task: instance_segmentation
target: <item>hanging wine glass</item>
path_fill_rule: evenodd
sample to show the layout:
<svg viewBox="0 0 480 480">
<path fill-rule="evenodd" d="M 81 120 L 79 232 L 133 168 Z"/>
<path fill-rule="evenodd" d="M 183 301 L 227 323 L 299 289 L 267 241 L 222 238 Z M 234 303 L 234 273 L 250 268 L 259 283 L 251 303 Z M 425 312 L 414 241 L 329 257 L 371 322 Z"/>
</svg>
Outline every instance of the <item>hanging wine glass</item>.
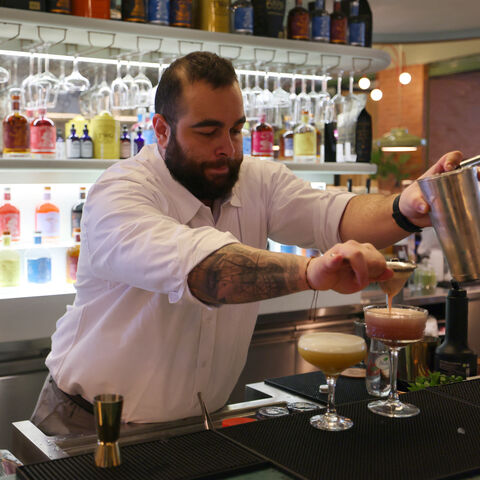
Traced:
<svg viewBox="0 0 480 480">
<path fill-rule="evenodd" d="M 254 65 L 255 70 L 254 79 L 254 86 L 251 90 L 250 98 L 249 98 L 252 108 L 253 112 L 253 116 L 259 117 L 264 110 L 264 106 L 263 101 L 261 97 L 263 90 L 260 86 L 259 81 L 259 70 L 258 72 L 259 65 Z"/>
<path fill-rule="evenodd" d="M 39 86 L 42 95 L 46 95 L 41 99 L 41 105 L 45 104 L 47 109 L 51 109 L 56 106 L 59 88 L 59 80 L 54 74 L 50 72 L 49 67 L 50 58 L 48 54 L 45 55 L 44 71 L 34 78 L 32 81 Z M 48 45 L 46 45 L 44 50 L 48 50 Z M 41 71 L 40 67 L 39 71 Z"/>
<path fill-rule="evenodd" d="M 30 51 L 29 60 L 29 75 L 22 81 L 21 86 L 21 97 L 22 103 L 25 108 L 29 110 L 34 107 L 35 99 L 30 98 L 30 92 L 29 85 L 35 75 L 34 73 L 35 61 L 35 55 Z M 36 93 L 35 96 L 36 99 Z"/>
<path fill-rule="evenodd" d="M 71 74 L 65 78 L 65 81 L 69 90 L 73 92 L 83 92 L 89 89 L 90 85 L 90 81 L 84 76 L 79 72 L 78 65 L 78 57 L 75 57 L 73 61 L 73 66 Z"/>
<path fill-rule="evenodd" d="M 94 93 L 92 97 L 93 108 L 92 109 L 94 113 L 99 113 L 105 111 L 110 111 L 110 106 L 111 96 L 112 92 L 110 87 L 107 82 L 107 78 L 106 65 L 103 65 L 102 72 L 102 80 L 98 88 Z"/>
<path fill-rule="evenodd" d="M 333 120 L 333 106 L 330 95 L 327 90 L 327 82 L 328 78 L 324 71 L 321 82 L 321 90 L 318 94 L 315 107 L 315 118 L 314 122 L 316 128 L 319 133 L 319 147 L 318 149 L 321 163 L 325 162 L 325 125 L 331 123 Z"/>
<path fill-rule="evenodd" d="M 269 74 L 268 69 L 266 69 L 264 79 L 263 89 L 259 96 L 259 98 L 263 105 L 264 111 L 266 115 L 266 120 L 269 124 L 273 124 L 275 119 L 274 117 L 275 109 L 274 111 L 273 93 L 268 89 L 269 83 Z"/>
<path fill-rule="evenodd" d="M 244 67 L 247 69 L 244 75 L 245 80 L 244 82 L 244 86 L 242 90 L 242 95 L 244 99 L 244 107 L 247 118 L 251 118 L 254 114 L 253 110 L 253 106 L 251 102 L 252 98 L 252 90 L 250 87 L 250 78 L 248 70 L 248 66 Z"/>
<path fill-rule="evenodd" d="M 290 105 L 290 111 L 289 116 L 292 120 L 292 123 L 295 124 L 295 107 L 297 95 L 296 92 L 296 71 L 294 70 L 293 69 L 290 87 L 289 101 Z"/>
<path fill-rule="evenodd" d="M 0 84 L 6 83 L 8 82 L 10 78 L 10 74 L 8 70 L 1 66 L 0 67 Z"/>
<path fill-rule="evenodd" d="M 294 120 L 296 124 L 301 123 L 302 112 L 307 111 L 310 113 L 312 112 L 311 103 L 311 97 L 307 94 L 306 89 L 306 78 L 304 73 L 301 82 L 301 93 L 296 96 L 294 106 Z"/>
<path fill-rule="evenodd" d="M 110 105 L 113 110 L 120 110 L 128 108 L 128 93 L 129 91 L 127 86 L 124 82 L 121 76 L 121 63 L 119 59 L 117 62 L 117 76 L 114 80 L 111 85 L 111 90 Z"/>
<path fill-rule="evenodd" d="M 339 71 L 337 79 L 337 93 L 332 97 L 331 102 L 333 108 L 334 122 L 336 122 L 337 135 L 336 144 L 336 161 L 340 163 L 345 161 L 344 151 L 344 147 L 346 135 L 345 102 L 345 97 L 341 94 L 342 76 L 343 72 Z"/>
<path fill-rule="evenodd" d="M 138 74 L 134 78 L 134 84 L 138 87 L 137 98 L 137 106 L 146 107 L 150 106 L 149 99 L 149 94 L 152 87 L 152 83 L 149 79 L 145 74 L 145 67 L 140 65 Z"/>
<path fill-rule="evenodd" d="M 272 99 L 274 111 L 274 125 L 280 129 L 287 121 L 292 121 L 289 117 L 290 113 L 290 106 L 289 93 L 281 87 L 281 75 L 282 74 L 278 73 L 275 79 L 275 87 L 272 93 Z"/>
<path fill-rule="evenodd" d="M 345 161 L 356 161 L 355 142 L 355 127 L 357 118 L 363 107 L 363 103 L 360 97 L 353 93 L 353 88 L 354 78 L 353 73 L 350 73 L 349 80 L 349 92 L 345 97 L 345 104 L 344 111 L 346 127 L 345 128 L 346 135 L 345 140 L 345 153 L 344 151 Z"/>
<path fill-rule="evenodd" d="M 136 85 L 134 79 L 131 74 L 131 64 L 130 61 L 127 65 L 127 71 L 126 75 L 122 79 L 124 83 L 127 87 L 128 92 L 127 97 L 127 103 L 126 108 L 130 109 L 135 108 L 138 104 L 138 94 L 139 92 L 138 85 Z"/>
</svg>

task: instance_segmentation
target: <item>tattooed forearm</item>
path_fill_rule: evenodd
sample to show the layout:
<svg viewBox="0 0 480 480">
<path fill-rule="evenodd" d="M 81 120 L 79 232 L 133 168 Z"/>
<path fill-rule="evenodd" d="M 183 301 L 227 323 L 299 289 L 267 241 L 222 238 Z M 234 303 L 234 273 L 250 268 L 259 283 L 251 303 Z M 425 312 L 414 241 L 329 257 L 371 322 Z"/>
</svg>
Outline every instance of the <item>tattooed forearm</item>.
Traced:
<svg viewBox="0 0 480 480">
<path fill-rule="evenodd" d="M 195 296 L 204 302 L 210 304 L 223 304 L 246 303 L 275 297 L 308 289 L 305 279 L 305 269 L 307 260 L 300 256 L 270 252 L 265 250 L 257 249 L 241 244 L 230 244 L 216 251 L 206 258 L 191 271 L 188 277 L 188 282 L 190 289 Z"/>
</svg>

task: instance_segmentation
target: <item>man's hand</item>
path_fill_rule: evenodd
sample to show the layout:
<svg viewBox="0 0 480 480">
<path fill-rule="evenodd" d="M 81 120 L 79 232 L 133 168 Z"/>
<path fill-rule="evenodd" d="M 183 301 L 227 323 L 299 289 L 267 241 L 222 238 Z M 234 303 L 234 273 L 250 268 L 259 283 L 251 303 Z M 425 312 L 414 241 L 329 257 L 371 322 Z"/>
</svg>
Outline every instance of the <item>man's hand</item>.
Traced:
<svg viewBox="0 0 480 480">
<path fill-rule="evenodd" d="M 312 288 L 320 290 L 327 290 L 332 289 L 340 293 L 348 294 L 363 290 L 370 282 L 387 280 L 393 276 L 393 272 L 387 268 L 385 258 L 371 243 L 360 243 L 350 240 L 344 243 L 335 245 L 322 256 L 314 259 L 310 262 L 307 274 L 308 281 Z"/>
<path fill-rule="evenodd" d="M 428 215 L 430 208 L 423 196 L 420 188 L 418 182 L 414 182 L 405 189 L 401 194 L 399 206 L 401 213 L 407 217 L 412 223 L 420 227 L 431 226 L 429 215 Z M 462 152 L 454 151 L 444 155 L 429 169 L 419 178 L 423 178 L 455 169 L 463 158 Z"/>
</svg>

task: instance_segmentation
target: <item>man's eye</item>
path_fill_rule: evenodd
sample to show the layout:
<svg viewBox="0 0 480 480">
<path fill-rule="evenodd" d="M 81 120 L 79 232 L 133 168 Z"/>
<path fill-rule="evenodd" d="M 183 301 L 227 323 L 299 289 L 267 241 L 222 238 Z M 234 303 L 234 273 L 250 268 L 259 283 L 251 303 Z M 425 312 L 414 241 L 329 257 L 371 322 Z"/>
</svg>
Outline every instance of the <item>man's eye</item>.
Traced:
<svg viewBox="0 0 480 480">
<path fill-rule="evenodd" d="M 241 135 L 242 131 L 240 128 L 240 130 L 234 129 L 235 130 L 231 130 L 231 133 L 234 135 Z"/>
<path fill-rule="evenodd" d="M 215 134 L 216 130 L 217 129 L 212 129 L 214 130 L 204 131 L 200 131 L 196 132 L 203 136 L 211 136 Z"/>
</svg>

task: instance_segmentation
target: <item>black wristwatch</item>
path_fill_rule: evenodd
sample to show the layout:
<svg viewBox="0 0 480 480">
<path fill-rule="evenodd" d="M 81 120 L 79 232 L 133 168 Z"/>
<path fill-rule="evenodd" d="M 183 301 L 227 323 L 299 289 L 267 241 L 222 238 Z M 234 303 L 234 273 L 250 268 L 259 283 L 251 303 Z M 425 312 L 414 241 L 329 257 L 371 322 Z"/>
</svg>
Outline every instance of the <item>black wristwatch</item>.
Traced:
<svg viewBox="0 0 480 480">
<path fill-rule="evenodd" d="M 397 195 L 393 203 L 393 211 L 392 216 L 395 221 L 399 227 L 406 231 L 411 233 L 420 232 L 422 229 L 408 220 L 408 218 L 402 214 L 399 208 L 400 195 Z"/>
</svg>

